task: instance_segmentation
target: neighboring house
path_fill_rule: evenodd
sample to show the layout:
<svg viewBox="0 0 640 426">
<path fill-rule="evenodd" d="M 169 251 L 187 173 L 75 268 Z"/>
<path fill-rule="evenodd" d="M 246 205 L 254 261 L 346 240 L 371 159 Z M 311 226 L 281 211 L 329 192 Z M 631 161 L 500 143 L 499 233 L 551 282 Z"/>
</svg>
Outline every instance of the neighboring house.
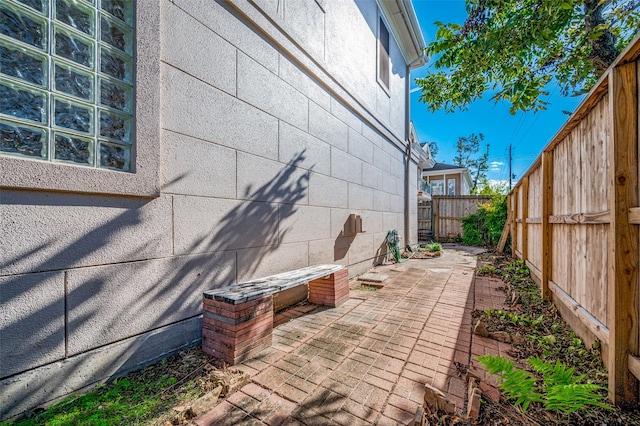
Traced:
<svg viewBox="0 0 640 426">
<path fill-rule="evenodd" d="M 428 169 L 434 167 L 436 163 L 431 153 L 428 143 L 420 143 L 414 126 L 412 121 L 410 124 L 410 140 L 415 151 L 418 157 L 418 166 L 420 170 Z M 422 180 L 422 177 L 419 175 L 419 188 Z"/>
<path fill-rule="evenodd" d="M 425 44 L 410 0 L 232 0 L 125 0 L 96 2 L 3 0 L 0 4 L 0 192 L 0 418 L 9 417 L 112 376 L 138 368 L 200 340 L 202 291 L 313 264 L 336 263 L 348 265 L 351 275 L 363 272 L 379 261 L 387 230 L 396 227 L 406 243 L 417 242 L 418 154 L 409 147 L 409 69 L 423 65 Z M 347 237 L 342 230 L 351 213 L 361 214 L 365 233 Z"/>
<path fill-rule="evenodd" d="M 430 168 L 424 168 L 422 171 L 422 178 L 426 183 L 425 190 L 433 196 L 438 195 L 446 195 L 450 196 L 463 195 L 469 195 L 472 184 L 471 176 L 467 168 L 459 166 L 440 163 L 436 163 Z"/>
<path fill-rule="evenodd" d="M 412 121 L 410 127 L 410 140 L 413 145 L 418 157 L 418 166 L 420 170 L 431 168 L 435 165 L 435 160 L 433 157 L 428 143 L 420 143 Z M 421 174 L 418 177 L 417 189 L 418 187 L 418 202 L 425 202 L 431 200 L 431 194 L 425 191 L 425 183 Z"/>
</svg>

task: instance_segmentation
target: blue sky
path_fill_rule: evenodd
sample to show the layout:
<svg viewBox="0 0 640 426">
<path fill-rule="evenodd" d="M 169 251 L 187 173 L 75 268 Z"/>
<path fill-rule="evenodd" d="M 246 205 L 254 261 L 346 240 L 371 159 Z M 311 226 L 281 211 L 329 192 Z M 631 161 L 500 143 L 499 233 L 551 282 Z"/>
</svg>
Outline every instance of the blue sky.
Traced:
<svg viewBox="0 0 640 426">
<path fill-rule="evenodd" d="M 508 146 L 510 142 L 513 146 L 513 158 L 512 167 L 517 181 L 533 162 L 544 147 L 569 118 L 562 110 L 574 111 L 582 97 L 561 97 L 556 85 L 550 85 L 549 90 L 552 94 L 547 111 L 510 114 L 508 104 L 497 104 L 489 100 L 490 95 L 473 103 L 467 111 L 446 114 L 440 111 L 433 113 L 428 112 L 426 105 L 419 102 L 419 90 L 411 94 L 411 116 L 421 142 L 428 141 L 437 141 L 440 150 L 436 158 L 438 162 L 453 163 L 457 138 L 474 133 L 483 133 L 486 142 L 490 144 L 490 161 L 492 165 L 488 175 L 489 180 L 508 180 Z M 463 23 L 466 17 L 465 4 L 464 0 L 413 0 L 414 7 L 427 43 L 435 38 L 435 21 Z M 430 65 L 412 71 L 412 79 L 425 75 Z M 412 89 L 417 86 L 413 82 Z"/>
</svg>

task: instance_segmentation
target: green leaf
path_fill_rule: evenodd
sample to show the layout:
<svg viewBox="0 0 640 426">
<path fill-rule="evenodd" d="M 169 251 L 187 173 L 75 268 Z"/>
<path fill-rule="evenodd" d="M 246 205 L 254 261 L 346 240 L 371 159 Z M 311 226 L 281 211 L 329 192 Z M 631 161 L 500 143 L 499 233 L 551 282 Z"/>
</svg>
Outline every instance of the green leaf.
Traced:
<svg viewBox="0 0 640 426">
<path fill-rule="evenodd" d="M 545 407 L 549 410 L 557 410 L 569 414 L 582 409 L 588 406 L 595 406 L 610 410 L 614 410 L 611 406 L 603 402 L 603 397 L 596 392 L 604 390 L 600 386 L 592 384 L 569 384 L 565 385 L 557 385 L 548 389 L 545 401 Z"/>
<path fill-rule="evenodd" d="M 637 32 L 640 22 L 640 13 L 636 10 L 625 10 L 626 2 L 585 3 L 581 0 L 542 0 L 509 2 L 493 0 L 467 0 L 466 5 L 469 16 L 463 25 L 437 22 L 437 40 L 429 44 L 428 52 L 434 57 L 434 73 L 443 72 L 446 78 L 424 78 L 419 84 L 424 85 L 420 101 L 428 105 L 430 111 L 442 110 L 449 112 L 465 109 L 468 104 L 483 96 L 490 89 L 495 90 L 493 100 L 510 104 L 510 112 L 514 114 L 518 111 L 538 111 L 546 109 L 548 93 L 544 89 L 553 76 L 563 95 L 586 93 L 605 69 L 601 67 L 611 61 L 611 52 L 621 51 Z M 591 21 L 586 25 L 586 16 L 596 17 L 595 25 Z M 618 37 L 613 46 L 614 37 L 604 37 L 609 33 Z"/>
<path fill-rule="evenodd" d="M 542 396 L 536 392 L 535 379 L 531 377 L 529 373 L 520 369 L 515 369 L 513 361 L 507 359 L 499 356 L 486 355 L 476 357 L 489 373 L 498 375 L 500 382 L 500 388 L 508 399 L 515 400 L 514 405 L 522 408 L 524 413 L 532 402 L 542 402 Z"/>
</svg>

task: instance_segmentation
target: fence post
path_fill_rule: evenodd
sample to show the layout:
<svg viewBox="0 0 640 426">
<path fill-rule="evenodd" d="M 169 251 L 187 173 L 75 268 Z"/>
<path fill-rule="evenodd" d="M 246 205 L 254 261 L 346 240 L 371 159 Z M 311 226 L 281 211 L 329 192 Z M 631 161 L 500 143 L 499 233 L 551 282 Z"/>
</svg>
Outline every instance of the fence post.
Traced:
<svg viewBox="0 0 640 426">
<path fill-rule="evenodd" d="M 512 258 L 516 258 L 516 252 L 518 236 L 517 224 L 518 210 L 518 195 L 521 187 L 518 184 L 515 189 L 512 193 L 512 197 L 511 207 L 513 210 L 511 217 L 511 245 L 512 251 L 511 249 Z"/>
<path fill-rule="evenodd" d="M 432 222 L 433 236 L 434 241 L 438 241 L 439 239 L 439 199 L 433 196 L 432 201 L 432 212 L 433 218 Z"/>
<path fill-rule="evenodd" d="M 542 156 L 542 248 L 541 283 L 541 295 L 544 300 L 551 300 L 551 294 L 549 288 L 549 282 L 551 279 L 553 259 L 552 240 L 553 236 L 551 223 L 549 221 L 549 217 L 553 211 L 553 151 L 543 151 Z"/>
<path fill-rule="evenodd" d="M 528 225 L 526 221 L 528 217 L 528 202 L 529 180 L 529 176 L 525 176 L 522 181 L 522 219 L 521 217 L 522 237 L 521 256 L 523 261 L 526 262 L 528 259 Z"/>
<path fill-rule="evenodd" d="M 608 243 L 608 305 L 609 351 L 607 359 L 608 381 L 611 398 L 616 405 L 627 406 L 638 405 L 638 381 L 629 369 L 628 355 L 638 355 L 639 347 L 638 288 L 639 228 L 629 223 L 629 209 L 639 206 L 638 181 L 638 109 L 637 64 L 633 62 L 610 69 L 609 80 L 610 106 L 609 114 L 611 133 L 608 154 L 610 164 L 608 177 L 610 225 Z"/>
</svg>

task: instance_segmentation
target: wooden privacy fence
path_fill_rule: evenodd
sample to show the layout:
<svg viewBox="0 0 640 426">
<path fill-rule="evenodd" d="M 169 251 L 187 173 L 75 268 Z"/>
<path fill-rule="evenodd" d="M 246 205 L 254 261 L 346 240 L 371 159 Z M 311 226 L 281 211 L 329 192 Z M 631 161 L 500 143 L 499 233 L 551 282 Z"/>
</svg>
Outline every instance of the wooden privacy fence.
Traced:
<svg viewBox="0 0 640 426">
<path fill-rule="evenodd" d="M 433 196 L 432 201 L 433 218 L 432 222 L 433 232 L 433 236 L 436 241 L 446 241 L 457 240 L 462 234 L 462 218 L 477 212 L 479 205 L 492 199 L 490 196 L 471 196 Z"/>
<path fill-rule="evenodd" d="M 638 154 L 639 126 L 638 86 L 640 79 L 640 35 L 630 45 L 609 69 L 517 184 L 508 197 L 513 254 L 526 261 L 534 278 L 540 284 L 543 297 L 554 302 L 563 317 L 589 345 L 596 340 L 601 342 L 603 359 L 609 374 L 610 399 L 618 405 L 637 405 L 640 374 L 639 283 L 639 243 L 640 207 Z"/>
</svg>

